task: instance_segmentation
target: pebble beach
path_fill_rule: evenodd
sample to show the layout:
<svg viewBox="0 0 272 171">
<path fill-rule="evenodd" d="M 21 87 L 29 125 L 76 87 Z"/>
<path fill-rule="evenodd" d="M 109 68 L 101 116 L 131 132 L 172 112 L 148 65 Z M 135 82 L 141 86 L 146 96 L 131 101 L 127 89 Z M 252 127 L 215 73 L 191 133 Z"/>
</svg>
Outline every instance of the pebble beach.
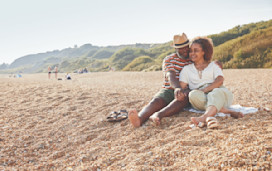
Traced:
<svg viewBox="0 0 272 171">
<path fill-rule="evenodd" d="M 128 119 L 118 122 L 108 122 L 106 118 L 113 111 L 136 109 L 138 112 L 149 102 L 162 85 L 163 75 L 161 71 L 151 72 L 102 72 L 82 74 L 71 74 L 72 80 L 65 80 L 65 73 L 59 73 L 57 77 L 63 80 L 57 80 L 52 73 L 50 80 L 46 74 L 22 74 L 22 78 L 15 78 L 0 74 L 0 170 L 113 170 L 272 170 L 272 69 L 223 69 L 225 80 L 224 85 L 234 93 L 234 103 L 242 106 L 258 108 L 258 112 L 247 114 L 242 118 L 236 119 L 229 117 L 217 117 L 220 126 L 216 129 L 198 128 L 190 129 L 190 117 L 198 116 L 202 114 L 185 111 L 163 119 L 160 126 L 154 126 L 149 120 L 141 128 L 133 128 Z"/>
</svg>

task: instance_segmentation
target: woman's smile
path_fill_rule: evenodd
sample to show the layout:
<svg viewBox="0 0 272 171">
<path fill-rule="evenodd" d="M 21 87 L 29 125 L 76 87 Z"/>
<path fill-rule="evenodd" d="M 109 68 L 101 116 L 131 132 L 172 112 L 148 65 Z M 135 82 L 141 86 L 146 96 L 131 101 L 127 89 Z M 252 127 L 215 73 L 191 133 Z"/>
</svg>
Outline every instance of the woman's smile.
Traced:
<svg viewBox="0 0 272 171">
<path fill-rule="evenodd" d="M 204 60 L 204 52 L 199 44 L 195 43 L 191 45 L 190 52 L 189 54 L 190 58 L 193 62 L 201 60 Z"/>
</svg>

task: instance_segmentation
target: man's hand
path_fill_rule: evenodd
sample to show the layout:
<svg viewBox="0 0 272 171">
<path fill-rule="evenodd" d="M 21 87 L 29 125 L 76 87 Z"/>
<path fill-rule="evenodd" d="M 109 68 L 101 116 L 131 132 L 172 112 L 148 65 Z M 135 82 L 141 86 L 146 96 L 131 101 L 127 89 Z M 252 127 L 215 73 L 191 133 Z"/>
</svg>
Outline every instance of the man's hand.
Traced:
<svg viewBox="0 0 272 171">
<path fill-rule="evenodd" d="M 223 71 L 223 66 L 221 62 L 217 60 L 214 61 L 216 65 L 217 64 Z"/>
</svg>

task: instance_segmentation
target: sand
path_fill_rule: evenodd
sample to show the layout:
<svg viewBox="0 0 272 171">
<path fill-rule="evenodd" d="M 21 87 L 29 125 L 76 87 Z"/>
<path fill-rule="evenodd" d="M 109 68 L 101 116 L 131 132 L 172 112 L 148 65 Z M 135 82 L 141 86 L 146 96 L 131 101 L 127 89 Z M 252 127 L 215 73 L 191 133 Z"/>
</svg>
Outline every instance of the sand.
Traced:
<svg viewBox="0 0 272 171">
<path fill-rule="evenodd" d="M 115 123 L 106 122 L 106 118 L 111 111 L 140 109 L 151 100 L 152 96 L 160 89 L 163 77 L 161 72 L 118 72 L 78 74 L 72 74 L 72 81 L 64 80 L 48 79 L 46 74 L 23 74 L 23 78 L 10 78 L 6 75 L 0 75 L 0 96 L 0 170 L 226 170 L 230 169 L 237 170 L 272 170 L 272 112 L 267 110 L 272 108 L 272 69 L 255 69 L 229 70 L 224 70 L 225 78 L 225 85 L 235 94 L 234 104 L 259 108 L 258 113 L 248 114 L 243 119 L 236 119 L 228 117 L 218 117 L 220 127 L 216 130 L 204 128 L 188 129 L 191 116 L 200 116 L 200 114 L 183 111 L 174 116 L 163 119 L 161 125 L 156 127 L 149 120 L 141 127 L 136 129 L 131 126 L 128 119 Z M 59 78 L 64 78 L 64 74 L 59 74 Z"/>
</svg>

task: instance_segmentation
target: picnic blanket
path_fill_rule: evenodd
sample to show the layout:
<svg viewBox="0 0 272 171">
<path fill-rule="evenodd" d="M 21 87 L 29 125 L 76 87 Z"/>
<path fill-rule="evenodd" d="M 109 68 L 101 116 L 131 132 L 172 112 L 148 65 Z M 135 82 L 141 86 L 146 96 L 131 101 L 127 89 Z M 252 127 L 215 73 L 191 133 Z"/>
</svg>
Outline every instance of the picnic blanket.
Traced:
<svg viewBox="0 0 272 171">
<path fill-rule="evenodd" d="M 238 112 L 242 112 L 244 114 L 254 113 L 258 111 L 258 108 L 250 107 L 244 107 L 238 104 L 234 105 L 232 105 L 228 108 L 230 109 Z M 185 108 L 185 110 L 196 113 L 203 113 L 206 111 L 203 111 L 197 110 L 191 107 L 189 108 Z M 215 116 L 215 117 L 220 116 L 218 117 L 230 116 L 229 114 L 219 113 L 218 112 Z"/>
</svg>

